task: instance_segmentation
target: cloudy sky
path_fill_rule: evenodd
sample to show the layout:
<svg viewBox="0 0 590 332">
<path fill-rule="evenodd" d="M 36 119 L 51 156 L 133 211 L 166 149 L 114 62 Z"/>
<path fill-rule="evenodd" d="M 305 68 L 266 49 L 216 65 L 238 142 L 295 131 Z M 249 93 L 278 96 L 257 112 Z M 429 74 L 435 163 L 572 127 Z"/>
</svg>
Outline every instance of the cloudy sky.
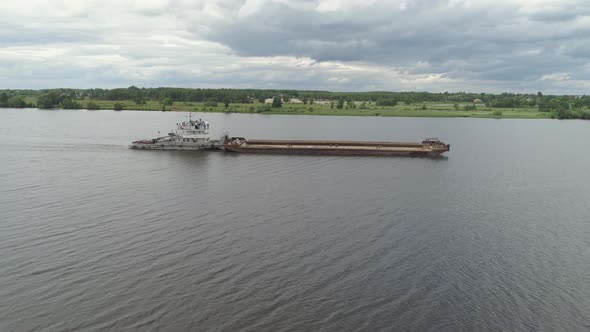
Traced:
<svg viewBox="0 0 590 332">
<path fill-rule="evenodd" d="M 104 87 L 156 86 L 314 89 L 340 91 L 368 91 L 377 90 L 400 91 L 542 92 L 560 94 L 586 94 L 590 85 L 590 1 L 577 0 L 223 0 L 6 0 L 0 2 L 0 88 Z"/>
</svg>

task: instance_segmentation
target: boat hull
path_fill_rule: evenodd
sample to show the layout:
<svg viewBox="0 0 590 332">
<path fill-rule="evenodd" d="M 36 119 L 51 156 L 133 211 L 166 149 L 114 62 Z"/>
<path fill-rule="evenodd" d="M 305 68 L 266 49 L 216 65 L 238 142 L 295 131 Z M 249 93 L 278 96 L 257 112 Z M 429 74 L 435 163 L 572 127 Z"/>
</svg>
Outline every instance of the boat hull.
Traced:
<svg viewBox="0 0 590 332">
<path fill-rule="evenodd" d="M 224 148 L 227 152 L 248 153 L 277 154 L 300 155 L 328 155 L 351 156 L 419 156 L 436 157 L 450 150 L 450 145 L 440 144 L 436 146 L 430 146 L 426 144 L 418 143 L 394 142 L 373 142 L 351 141 L 315 141 L 259 140 L 247 140 L 239 138 L 234 138 L 226 141 Z"/>
<path fill-rule="evenodd" d="M 223 150 L 223 143 L 212 143 L 203 145 L 174 144 L 166 143 L 133 143 L 129 145 L 129 149 L 142 150 L 161 150 L 184 151 L 191 151 L 214 150 Z"/>
<path fill-rule="evenodd" d="M 225 151 L 243 153 L 273 154 L 292 155 L 329 155 L 352 156 L 429 156 L 433 157 L 441 155 L 443 152 L 421 151 L 376 151 L 352 149 L 348 150 L 322 149 L 270 149 L 258 148 L 254 149 L 244 148 L 227 148 L 226 146 Z"/>
</svg>

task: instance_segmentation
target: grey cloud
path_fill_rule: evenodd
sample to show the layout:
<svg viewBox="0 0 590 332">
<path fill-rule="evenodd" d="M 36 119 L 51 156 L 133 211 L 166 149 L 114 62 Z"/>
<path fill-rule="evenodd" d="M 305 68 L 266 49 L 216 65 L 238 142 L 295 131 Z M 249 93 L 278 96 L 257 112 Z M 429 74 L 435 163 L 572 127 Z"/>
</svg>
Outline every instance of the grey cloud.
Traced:
<svg viewBox="0 0 590 332">
<path fill-rule="evenodd" d="M 543 13 L 539 13 L 531 15 L 531 20 L 550 22 L 562 22 L 572 20 L 576 18 L 580 15 L 579 13 L 567 12 L 541 12 Z"/>
<path fill-rule="evenodd" d="M 590 78 L 589 66 L 590 21 L 587 17 L 590 7 L 581 0 L 545 7 L 506 0 L 482 1 L 413 0 L 329 2 L 322 0 L 295 1 L 186 0 L 147 1 L 130 3 L 113 0 L 79 2 L 76 8 L 68 8 L 63 1 L 47 0 L 46 16 L 37 16 L 15 4 L 0 4 L 0 73 L 3 87 L 33 88 L 61 86 L 78 87 L 106 87 L 136 85 L 159 86 L 295 88 L 333 90 L 402 90 L 455 91 L 460 90 L 493 92 L 546 90 L 557 93 L 583 93 Z M 570 73 L 568 82 L 540 79 L 555 73 Z"/>
<path fill-rule="evenodd" d="M 588 27 L 579 26 L 570 21 L 579 15 L 569 5 L 527 15 L 508 3 L 500 3 L 493 7 L 453 7 L 446 1 L 414 1 L 403 10 L 383 2 L 372 7 L 365 7 L 353 12 L 320 13 L 284 3 L 268 4 L 252 15 L 221 22 L 212 22 L 206 38 L 229 46 L 239 54 L 246 56 L 271 56 L 282 55 L 307 56 L 320 61 L 363 61 L 398 67 L 406 67 L 410 72 L 412 66 L 419 61 L 428 62 L 434 72 L 458 73 L 470 69 L 476 78 L 495 80 L 529 80 L 548 70 L 556 69 L 555 60 L 567 70 L 579 64 L 565 55 L 558 57 L 542 54 L 525 57 L 524 62 L 519 54 L 535 48 L 554 49 L 572 40 L 590 41 L 588 37 Z M 481 65 L 462 68 L 444 66 L 453 60 L 463 60 L 470 64 L 477 63 Z M 575 55 L 589 60 L 590 55 L 579 52 Z M 531 62 L 541 67 L 532 69 Z M 491 63 L 496 65 L 489 69 Z"/>
<path fill-rule="evenodd" d="M 33 27 L 0 22 L 0 46 L 29 45 L 39 45 L 57 43 L 89 43 L 97 41 L 98 37 L 93 33 L 89 31 L 82 31 L 78 29 L 74 29 L 49 27 Z"/>
</svg>

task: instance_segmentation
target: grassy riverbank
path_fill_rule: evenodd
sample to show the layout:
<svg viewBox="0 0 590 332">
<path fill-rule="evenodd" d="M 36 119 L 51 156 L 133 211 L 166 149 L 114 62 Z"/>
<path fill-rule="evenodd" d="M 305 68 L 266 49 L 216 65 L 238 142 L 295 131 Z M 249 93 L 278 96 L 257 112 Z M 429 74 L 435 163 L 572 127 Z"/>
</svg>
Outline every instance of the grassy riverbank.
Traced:
<svg viewBox="0 0 590 332">
<path fill-rule="evenodd" d="M 272 108 L 269 104 L 257 103 L 230 103 L 227 108 L 223 103 L 175 102 L 164 107 L 165 111 L 228 113 L 263 114 L 319 115 L 360 116 L 426 117 L 460 117 L 483 118 L 519 118 L 528 119 L 551 118 L 552 112 L 540 112 L 536 107 L 526 108 L 494 108 L 468 103 L 459 104 L 453 103 L 431 103 L 409 104 L 401 103 L 395 106 L 377 106 L 373 103 L 367 103 L 363 106 L 358 105 L 355 109 L 347 108 L 339 109 L 329 104 L 295 104 L 285 103 L 279 108 Z M 115 109 L 115 103 L 123 104 L 124 110 L 155 111 L 161 111 L 163 106 L 160 102 L 152 100 L 140 105 L 130 100 L 117 101 L 101 100 L 86 100 L 80 104 L 85 105 L 90 102 L 96 104 L 102 109 Z M 28 102 L 36 102 L 31 98 Z"/>
</svg>

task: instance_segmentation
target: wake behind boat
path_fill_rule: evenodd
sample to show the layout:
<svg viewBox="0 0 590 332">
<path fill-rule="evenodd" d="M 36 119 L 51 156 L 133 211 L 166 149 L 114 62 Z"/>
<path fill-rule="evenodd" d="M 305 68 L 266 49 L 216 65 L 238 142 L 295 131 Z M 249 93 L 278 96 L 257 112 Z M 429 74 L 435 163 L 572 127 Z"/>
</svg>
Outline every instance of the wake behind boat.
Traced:
<svg viewBox="0 0 590 332">
<path fill-rule="evenodd" d="M 192 120 L 189 115 L 189 120 L 177 124 L 176 130 L 172 130 L 167 136 L 158 137 L 150 139 L 145 139 L 132 142 L 128 147 L 132 149 L 151 150 L 185 150 L 189 151 L 202 150 L 216 150 L 223 149 L 224 139 L 224 135 L 218 139 L 211 139 L 209 130 L 210 126 L 207 121 L 197 120 Z"/>
</svg>

